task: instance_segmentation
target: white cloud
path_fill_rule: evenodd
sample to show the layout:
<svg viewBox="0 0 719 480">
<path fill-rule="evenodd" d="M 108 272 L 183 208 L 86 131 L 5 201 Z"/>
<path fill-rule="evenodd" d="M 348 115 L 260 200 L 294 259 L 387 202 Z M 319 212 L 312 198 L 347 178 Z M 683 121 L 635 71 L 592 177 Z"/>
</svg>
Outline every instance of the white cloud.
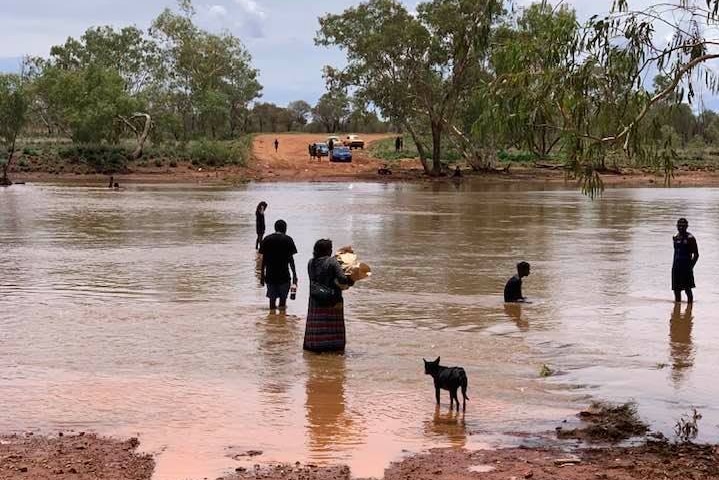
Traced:
<svg viewBox="0 0 719 480">
<path fill-rule="evenodd" d="M 224 6 L 220 5 L 213 5 L 208 8 L 208 13 L 210 17 L 215 18 L 223 18 L 227 17 L 228 13 L 227 9 Z"/>
<path fill-rule="evenodd" d="M 254 0 L 235 0 L 240 7 L 243 12 L 244 13 L 257 18 L 262 19 L 266 18 L 266 14 L 260 7 L 258 3 Z"/>
</svg>

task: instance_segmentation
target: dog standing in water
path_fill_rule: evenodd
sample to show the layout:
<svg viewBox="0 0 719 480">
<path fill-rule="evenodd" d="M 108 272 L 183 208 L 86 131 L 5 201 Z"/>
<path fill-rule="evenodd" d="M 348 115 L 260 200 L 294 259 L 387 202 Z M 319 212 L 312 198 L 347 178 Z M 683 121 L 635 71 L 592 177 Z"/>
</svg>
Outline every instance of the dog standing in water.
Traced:
<svg viewBox="0 0 719 480">
<path fill-rule="evenodd" d="M 457 394 L 457 390 L 461 387 L 463 398 L 463 410 L 466 410 L 466 401 L 470 399 L 466 394 L 468 383 L 466 373 L 462 367 L 446 367 L 439 365 L 440 356 L 434 361 L 428 361 L 423 358 L 425 369 L 425 374 L 431 375 L 434 381 L 436 400 L 438 405 L 440 402 L 440 389 L 448 390 L 450 394 L 450 411 L 453 406 L 453 400 L 457 405 L 457 410 L 459 410 L 459 404 Z"/>
</svg>

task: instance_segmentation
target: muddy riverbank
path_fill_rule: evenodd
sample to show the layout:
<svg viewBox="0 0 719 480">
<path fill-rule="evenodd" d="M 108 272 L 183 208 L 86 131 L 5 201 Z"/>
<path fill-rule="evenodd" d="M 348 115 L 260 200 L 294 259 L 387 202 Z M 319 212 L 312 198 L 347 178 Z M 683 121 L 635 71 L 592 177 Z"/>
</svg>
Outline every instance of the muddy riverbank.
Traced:
<svg viewBox="0 0 719 480">
<path fill-rule="evenodd" d="M 521 479 L 544 480 L 605 480 L 682 479 L 707 480 L 719 478 L 719 448 L 714 445 L 677 445 L 661 442 L 656 442 L 634 447 L 611 447 L 571 450 L 566 447 L 544 447 L 470 451 L 456 448 L 433 449 L 426 453 L 405 458 L 388 466 L 384 473 L 384 480 L 468 480 L 472 479 L 493 480 Z M 138 441 L 134 439 L 123 441 L 95 436 L 72 433 L 61 437 L 13 436 L 0 438 L 0 478 L 4 480 L 43 480 L 67 478 L 86 480 L 151 480 L 154 466 L 152 456 L 137 453 Z M 237 467 L 235 473 L 224 476 L 223 480 L 263 479 L 268 480 L 349 480 L 355 477 L 349 467 L 342 465 L 319 466 L 314 464 L 266 464 L 261 461 L 261 452 L 251 452 L 260 454 L 252 467 Z"/>
<path fill-rule="evenodd" d="M 180 158 L 157 165 L 144 159 L 128 163 L 129 173 L 113 175 L 120 185 L 131 183 L 192 183 L 225 185 L 252 182 L 412 182 L 458 182 L 457 178 L 447 177 L 432 178 L 425 175 L 418 159 L 412 159 L 387 161 L 374 157 L 372 144 L 389 136 L 381 134 L 362 135 L 367 143 L 365 149 L 353 151 L 353 161 L 349 163 L 330 163 L 325 156 L 322 160 L 310 159 L 307 150 L 308 144 L 323 140 L 323 134 L 262 134 L 254 137 L 247 166 L 200 167 Z M 26 168 L 12 172 L 11 178 L 17 182 L 75 182 L 85 184 L 107 185 L 109 175 L 88 174 L 75 163 L 58 158 L 56 162 L 25 160 Z M 541 168 L 528 164 L 512 164 L 509 169 L 495 172 L 473 172 L 467 166 L 463 167 L 463 181 L 525 183 L 541 183 L 564 184 L 575 187 L 577 182 L 569 177 L 560 168 Z M 606 186 L 661 186 L 665 184 L 664 176 L 648 170 L 626 168 L 620 173 L 605 173 L 602 178 Z M 677 186 L 719 186 L 719 172 L 711 167 L 701 167 L 684 164 L 678 165 L 671 183 Z M 378 175 L 378 169 L 386 165 L 391 168 L 392 175 Z M 279 150 L 274 150 L 274 138 L 279 139 Z"/>
</svg>

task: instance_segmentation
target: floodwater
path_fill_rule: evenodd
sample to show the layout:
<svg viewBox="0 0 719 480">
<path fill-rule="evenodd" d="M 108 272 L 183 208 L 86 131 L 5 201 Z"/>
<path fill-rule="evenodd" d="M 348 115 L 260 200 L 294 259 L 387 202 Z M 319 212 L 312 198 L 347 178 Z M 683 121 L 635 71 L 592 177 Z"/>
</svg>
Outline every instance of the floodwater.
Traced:
<svg viewBox="0 0 719 480">
<path fill-rule="evenodd" d="M 89 430 L 120 436 L 139 435 L 144 449 L 157 454 L 156 479 L 213 478 L 238 466 L 266 461 L 347 462 L 357 476 L 380 475 L 391 460 L 434 446 L 480 447 L 526 441 L 507 433 L 548 431 L 594 398 L 616 401 L 635 400 L 643 417 L 668 435 L 676 420 L 694 406 L 703 414 L 700 439 L 719 441 L 719 383 L 713 380 L 719 349 L 719 302 L 714 267 L 719 263 L 719 189 L 615 189 L 593 202 L 571 189 L 476 183 L 437 185 L 291 183 L 222 188 L 185 185 L 131 186 L 120 191 L 67 185 L 22 185 L 0 190 L 0 432 Z M 336 247 L 351 243 L 375 274 L 346 293 L 348 344 L 346 356 L 305 355 L 301 349 L 307 298 L 306 264 L 316 238 L 333 238 Z M 267 224 L 284 217 L 299 249 L 300 292 L 285 316 L 268 314 L 255 272 L 254 209 L 259 200 L 268 201 Z M 678 216 L 687 216 L 701 249 L 694 310 L 674 306 L 669 288 L 674 225 Z M 422 358 L 439 357 L 445 365 L 462 365 L 468 372 L 470 401 L 464 415 L 449 412 L 446 391 L 436 411 L 431 379 L 423 374 Z M 501 300 L 502 287 L 521 258 L 533 263 L 524 290 L 535 303 L 507 308 Z M 249 449 L 264 451 L 260 458 L 232 457 Z M 538 377 L 543 363 L 559 373 L 547 379 Z"/>
</svg>

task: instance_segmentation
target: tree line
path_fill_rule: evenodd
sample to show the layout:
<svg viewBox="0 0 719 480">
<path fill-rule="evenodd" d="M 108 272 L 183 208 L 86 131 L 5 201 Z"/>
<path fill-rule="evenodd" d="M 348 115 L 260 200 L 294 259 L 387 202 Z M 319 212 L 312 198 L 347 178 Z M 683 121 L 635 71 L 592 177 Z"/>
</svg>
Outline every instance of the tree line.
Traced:
<svg viewBox="0 0 719 480">
<path fill-rule="evenodd" d="M 715 93 L 719 84 L 707 64 L 719 56 L 714 51 L 719 39 L 711 38 L 711 24 L 717 21 L 718 0 L 679 0 L 658 2 L 640 11 L 631 10 L 626 0 L 613 0 L 608 13 L 579 23 L 574 10 L 560 1 L 557 7 L 543 0 L 521 9 L 503 0 L 425 0 L 412 12 L 397 0 L 368 0 L 340 13 L 322 16 L 315 44 L 342 48 L 348 59 L 344 68 L 327 68 L 328 83 L 355 89 L 355 95 L 376 106 L 413 138 L 427 174 L 441 175 L 443 150 L 449 144 L 460 150 L 467 161 L 479 170 L 490 167 L 498 149 L 515 148 L 533 152 L 539 158 L 558 154 L 581 180 L 586 191 L 593 194 L 602 187 L 598 173 L 605 169 L 607 160 L 619 156 L 637 164 L 662 165 L 669 171 L 674 148 L 698 135 L 708 142 L 715 142 L 716 116 L 710 111 L 696 116 L 685 102 L 694 100 L 698 83 Z M 671 29 L 669 41 L 665 31 L 655 29 L 655 23 Z"/>
<path fill-rule="evenodd" d="M 4 183 L 9 183 L 7 175 L 20 135 L 70 139 L 76 145 L 116 145 L 122 140 L 132 139 L 134 143 L 128 158 L 141 159 L 147 143 L 231 140 L 253 132 L 306 130 L 332 132 L 342 129 L 365 131 L 386 131 L 390 126 L 341 89 L 330 90 L 313 106 L 302 100 L 291 102 L 285 107 L 261 101 L 262 89 L 250 55 L 240 39 L 230 33 L 212 33 L 197 27 L 195 20 L 196 12 L 190 0 L 179 0 L 177 10 L 166 9 L 157 16 L 146 31 L 134 26 L 119 28 L 107 26 L 91 27 L 79 38 L 68 38 L 64 44 L 53 46 L 47 58 L 35 57 L 26 58 L 21 74 L 0 74 L 0 147 L 8 153 L 1 158 Z"/>
<path fill-rule="evenodd" d="M 141 157 L 146 142 L 186 142 L 198 139 L 224 140 L 259 131 L 385 131 L 394 126 L 411 136 L 427 174 L 442 175 L 444 151 L 450 146 L 478 170 L 491 168 L 498 151 L 512 148 L 532 152 L 537 158 L 558 157 L 580 178 L 587 193 L 601 189 L 600 173 L 618 158 L 639 165 L 662 167 L 670 174 L 677 148 L 699 139 L 709 144 L 717 142 L 717 116 L 708 110 L 695 115 L 691 106 L 700 85 L 715 93 L 719 83 L 707 65 L 719 56 L 710 26 L 718 19 L 719 0 L 681 0 L 659 1 L 640 11 L 633 11 L 626 0 L 614 0 L 608 13 L 580 23 L 570 6 L 540 1 L 523 8 L 514 8 L 505 0 L 424 0 L 411 12 L 398 0 L 367 0 L 338 14 L 320 17 L 316 45 L 338 47 L 347 54 L 346 67 L 325 66 L 327 90 L 314 107 L 299 99 L 284 107 L 260 101 L 262 89 L 250 56 L 240 39 L 229 33 L 210 33 L 195 25 L 195 11 L 190 0 L 179 0 L 178 10 L 164 10 L 145 31 L 136 27 L 92 27 L 83 36 L 52 48 L 49 58 L 27 58 L 21 76 L 3 75 L 0 86 L 0 142 L 11 152 L 21 132 L 67 137 L 77 144 L 116 144 L 120 139 L 133 138 L 132 159 Z M 672 37 L 654 27 L 657 21 L 672 30 Z"/>
</svg>

